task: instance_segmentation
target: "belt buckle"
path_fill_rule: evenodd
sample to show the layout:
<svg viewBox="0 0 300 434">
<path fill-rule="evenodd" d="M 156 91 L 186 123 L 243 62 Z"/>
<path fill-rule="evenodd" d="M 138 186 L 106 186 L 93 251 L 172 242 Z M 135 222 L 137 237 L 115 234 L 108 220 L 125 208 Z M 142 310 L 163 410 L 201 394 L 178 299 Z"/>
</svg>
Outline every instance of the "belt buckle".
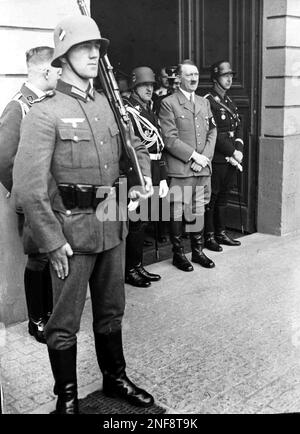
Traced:
<svg viewBox="0 0 300 434">
<path fill-rule="evenodd" d="M 234 131 L 229 131 L 228 133 L 230 138 L 233 138 L 234 136 Z"/>
</svg>

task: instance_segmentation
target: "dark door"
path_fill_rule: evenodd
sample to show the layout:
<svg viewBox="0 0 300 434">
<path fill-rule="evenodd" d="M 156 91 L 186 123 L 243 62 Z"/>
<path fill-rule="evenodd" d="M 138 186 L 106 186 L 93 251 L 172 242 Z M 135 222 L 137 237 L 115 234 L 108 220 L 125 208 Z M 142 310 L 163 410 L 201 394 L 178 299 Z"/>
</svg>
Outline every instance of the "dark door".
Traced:
<svg viewBox="0 0 300 434">
<path fill-rule="evenodd" d="M 237 73 L 232 87 L 229 93 L 237 104 L 243 121 L 244 131 L 245 152 L 244 169 L 242 176 L 238 175 L 236 186 L 231 193 L 230 204 L 228 212 L 228 223 L 232 229 L 241 229 L 241 219 L 246 232 L 252 232 L 256 230 L 256 202 L 257 170 L 258 166 L 257 157 L 258 129 L 259 86 L 260 32 L 260 12 L 261 2 L 257 0 L 180 0 L 180 32 L 179 45 L 181 58 L 193 58 L 200 69 L 200 77 L 199 94 L 204 95 L 210 87 L 209 66 L 217 60 L 228 59 Z"/>
<path fill-rule="evenodd" d="M 128 74 L 135 66 L 149 66 L 157 72 L 163 65 L 172 65 L 177 63 L 179 58 L 179 4 L 178 0 L 91 0 L 91 14 L 98 24 L 102 35 L 110 39 L 109 56 L 111 62 L 115 69 L 119 69 Z"/>
<path fill-rule="evenodd" d="M 192 58 L 199 67 L 200 73 L 199 94 L 204 95 L 210 87 L 209 72 L 209 65 L 220 59 L 229 59 L 237 73 L 230 93 L 239 107 L 244 126 L 245 155 L 243 175 L 239 178 L 241 188 L 234 188 L 231 195 L 228 217 L 228 222 L 233 229 L 241 229 L 241 213 L 245 231 L 252 232 L 256 230 L 256 193 L 258 164 L 257 160 L 259 89 L 260 28 L 261 0 L 100 0 L 91 0 L 91 13 L 100 27 L 102 35 L 111 39 L 109 54 L 111 62 L 115 68 L 128 74 L 134 66 L 149 65 L 157 72 L 162 65 L 174 65 L 184 58 Z"/>
</svg>

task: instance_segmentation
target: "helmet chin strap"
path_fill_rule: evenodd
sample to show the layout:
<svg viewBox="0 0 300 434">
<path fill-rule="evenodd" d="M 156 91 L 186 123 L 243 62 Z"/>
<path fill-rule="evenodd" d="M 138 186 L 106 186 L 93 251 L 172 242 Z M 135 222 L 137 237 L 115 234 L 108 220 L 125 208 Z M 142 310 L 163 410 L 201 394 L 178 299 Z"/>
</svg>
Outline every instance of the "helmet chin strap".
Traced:
<svg viewBox="0 0 300 434">
<path fill-rule="evenodd" d="M 148 106 L 148 102 L 145 102 L 136 91 L 136 86 L 133 90 L 133 94 L 136 95 L 141 102 L 141 103 L 147 107 Z"/>
<path fill-rule="evenodd" d="M 68 53 L 65 56 L 65 57 L 71 69 L 77 76 L 83 80 L 88 80 L 86 79 L 88 78 L 84 77 L 78 73 L 72 64 L 72 62 L 70 60 Z"/>
<path fill-rule="evenodd" d="M 223 92 L 225 92 L 228 90 L 224 87 L 223 87 L 218 78 L 216 78 L 216 85 L 220 88 L 221 88 Z"/>
</svg>

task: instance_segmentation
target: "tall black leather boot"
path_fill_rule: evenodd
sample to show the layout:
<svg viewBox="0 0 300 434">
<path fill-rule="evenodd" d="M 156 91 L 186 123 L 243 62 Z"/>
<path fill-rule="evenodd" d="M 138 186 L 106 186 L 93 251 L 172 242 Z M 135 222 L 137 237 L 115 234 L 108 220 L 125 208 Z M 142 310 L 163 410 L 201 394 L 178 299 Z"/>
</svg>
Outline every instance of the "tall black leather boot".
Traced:
<svg viewBox="0 0 300 434">
<path fill-rule="evenodd" d="M 157 231 L 158 241 L 161 243 L 166 243 L 167 241 L 167 226 L 165 221 L 161 221 L 161 220 L 157 222 L 154 222 L 155 226 L 157 223 Z"/>
<path fill-rule="evenodd" d="M 56 414 L 79 414 L 78 404 L 77 389 L 76 360 L 77 350 L 77 346 L 76 344 L 65 350 L 55 350 L 48 347 L 48 351 L 52 370 L 55 381 L 54 392 L 58 397 L 56 405 Z"/>
<path fill-rule="evenodd" d="M 45 320 L 44 315 L 44 305 L 43 300 L 44 296 L 44 292 L 43 271 L 34 271 L 28 268 L 25 268 L 24 275 L 24 284 L 27 307 L 29 320 L 28 327 L 29 334 L 35 337 L 36 340 L 41 343 L 46 343 L 44 335 Z"/>
<path fill-rule="evenodd" d="M 43 294 L 43 298 L 44 320 L 46 324 L 52 312 L 53 308 L 53 300 L 52 285 L 50 269 L 49 263 L 43 271 L 43 283 L 44 289 Z"/>
<path fill-rule="evenodd" d="M 216 251 L 219 252 L 223 250 L 221 246 L 219 245 L 215 239 L 214 228 L 214 207 L 211 207 L 209 203 L 205 208 L 205 216 L 204 237 L 204 246 L 208 249 L 212 251 Z"/>
<path fill-rule="evenodd" d="M 216 209 L 215 213 L 216 229 L 215 240 L 220 244 L 231 246 L 239 246 L 241 245 L 240 241 L 236 240 L 235 240 L 229 236 L 226 232 L 226 214 L 227 206 L 217 206 Z"/>
<path fill-rule="evenodd" d="M 179 269 L 186 272 L 193 271 L 193 266 L 186 257 L 184 253 L 184 249 L 182 241 L 182 222 L 178 221 L 170 220 L 170 239 L 173 246 L 173 265 Z"/>
<path fill-rule="evenodd" d="M 223 249 L 218 243 L 215 238 L 215 236 L 214 232 L 207 232 L 205 235 L 205 239 L 204 246 L 209 250 L 219 252 L 223 251 Z"/>
<path fill-rule="evenodd" d="M 142 263 L 143 255 L 144 229 L 144 225 L 140 222 L 130 222 L 129 227 L 129 232 L 127 236 L 126 243 L 126 257 L 125 278 L 125 282 L 133 286 L 140 287 L 149 287 L 151 284 L 150 280 L 141 275 L 136 268 L 138 266 Z"/>
<path fill-rule="evenodd" d="M 123 399 L 133 405 L 141 407 L 148 407 L 154 404 L 154 398 L 146 391 L 138 387 L 127 377 L 125 369 L 126 365 L 123 353 L 122 338 L 122 334 L 121 329 L 108 334 L 95 333 L 95 345 L 98 363 L 103 375 L 103 391 L 106 396 Z"/>
<path fill-rule="evenodd" d="M 206 268 L 213 268 L 215 265 L 213 261 L 205 255 L 203 251 L 204 244 L 203 229 L 201 232 L 197 233 L 190 233 L 191 244 L 192 252 L 192 262 L 193 262 L 197 263 Z"/>
<path fill-rule="evenodd" d="M 141 263 L 135 267 L 135 270 L 144 278 L 151 282 L 159 281 L 161 278 L 161 276 L 159 274 L 151 273 L 145 269 Z"/>
</svg>

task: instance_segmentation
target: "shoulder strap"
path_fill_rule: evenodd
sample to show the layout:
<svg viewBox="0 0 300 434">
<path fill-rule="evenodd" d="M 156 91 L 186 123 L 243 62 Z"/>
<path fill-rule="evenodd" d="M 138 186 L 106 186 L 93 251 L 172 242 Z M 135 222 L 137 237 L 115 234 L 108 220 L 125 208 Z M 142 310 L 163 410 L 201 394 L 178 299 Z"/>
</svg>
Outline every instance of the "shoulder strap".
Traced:
<svg viewBox="0 0 300 434">
<path fill-rule="evenodd" d="M 22 116 L 24 119 L 24 117 L 28 112 L 30 110 L 30 106 L 24 102 L 23 98 L 24 98 L 22 93 L 20 92 L 19 92 L 11 99 L 15 101 L 16 101 L 20 104 L 22 112 Z"/>
</svg>

